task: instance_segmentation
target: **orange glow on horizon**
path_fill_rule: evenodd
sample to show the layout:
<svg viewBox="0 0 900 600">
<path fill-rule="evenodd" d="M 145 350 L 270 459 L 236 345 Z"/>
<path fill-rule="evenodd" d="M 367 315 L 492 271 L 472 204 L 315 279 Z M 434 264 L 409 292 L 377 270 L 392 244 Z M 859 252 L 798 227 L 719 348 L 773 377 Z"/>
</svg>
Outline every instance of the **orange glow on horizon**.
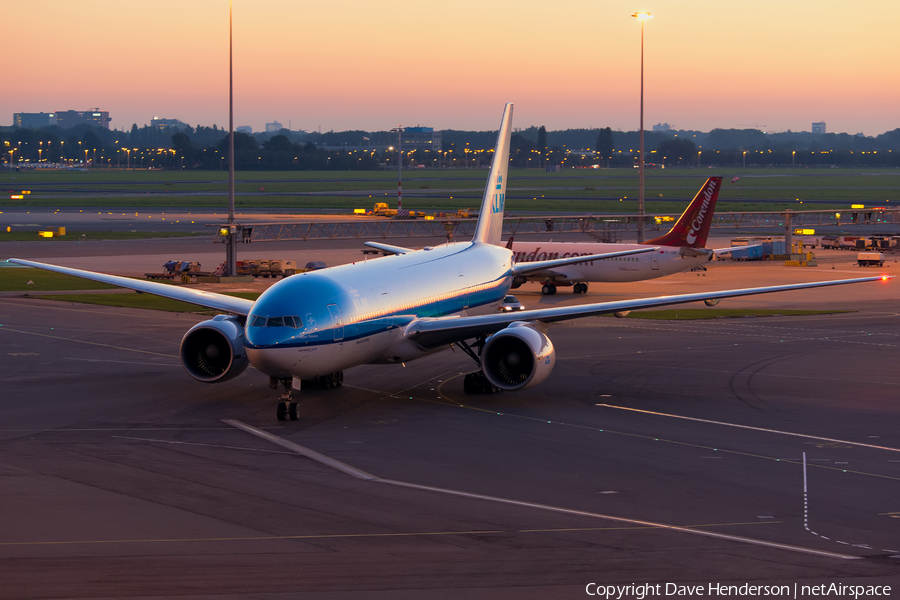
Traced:
<svg viewBox="0 0 900 600">
<path fill-rule="evenodd" d="M 654 17 L 645 29 L 645 124 L 667 122 L 680 129 L 741 128 L 759 126 L 770 131 L 809 130 L 812 121 L 826 120 L 830 132 L 877 134 L 896 128 L 896 100 L 900 95 L 900 78 L 893 76 L 888 59 L 895 54 L 894 23 L 900 21 L 900 2 L 876 0 L 865 7 L 800 0 L 710 4 L 708 0 L 650 1 L 635 7 L 633 2 L 573 0 L 550 11 L 538 0 L 483 2 L 461 0 L 450 6 L 399 0 L 392 3 L 346 2 L 302 5 L 289 0 L 272 0 L 262 3 L 234 0 L 235 125 L 251 125 L 255 131 L 274 119 L 300 130 L 388 129 L 400 122 L 458 129 L 495 129 L 504 101 L 516 102 L 516 127 L 637 129 L 640 37 L 632 17 L 638 7 Z M 228 3 L 223 1 L 99 0 L 89 5 L 49 0 L 38 9 L 16 2 L 4 7 L 8 46 L 17 52 L 4 56 L 5 81 L 17 82 L 0 97 L 0 125 L 11 124 L 13 113 L 100 107 L 109 111 L 115 129 L 147 124 L 152 116 L 176 118 L 191 124 L 227 126 Z"/>
</svg>

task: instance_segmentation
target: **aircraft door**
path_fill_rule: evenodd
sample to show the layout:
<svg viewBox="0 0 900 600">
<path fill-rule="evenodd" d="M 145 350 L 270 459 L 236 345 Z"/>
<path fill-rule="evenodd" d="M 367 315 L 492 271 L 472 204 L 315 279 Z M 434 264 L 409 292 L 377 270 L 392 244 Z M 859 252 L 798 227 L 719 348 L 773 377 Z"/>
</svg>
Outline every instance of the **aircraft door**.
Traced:
<svg viewBox="0 0 900 600">
<path fill-rule="evenodd" d="M 339 307 L 334 304 L 327 305 L 327 306 L 331 314 L 333 322 L 334 338 L 335 341 L 339 341 L 343 339 L 344 335 L 344 328 L 341 313 Z"/>
<path fill-rule="evenodd" d="M 651 270 L 658 270 L 659 268 L 659 264 L 658 260 L 659 254 L 660 254 L 658 250 L 651 253 Z"/>
</svg>

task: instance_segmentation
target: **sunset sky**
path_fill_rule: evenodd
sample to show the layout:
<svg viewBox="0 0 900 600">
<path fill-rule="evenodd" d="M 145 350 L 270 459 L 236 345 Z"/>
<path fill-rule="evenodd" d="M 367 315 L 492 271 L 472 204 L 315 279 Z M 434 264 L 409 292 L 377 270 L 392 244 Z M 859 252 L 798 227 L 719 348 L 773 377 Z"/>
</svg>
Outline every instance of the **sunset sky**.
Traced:
<svg viewBox="0 0 900 600">
<path fill-rule="evenodd" d="M 900 1 L 777 0 L 570 0 L 554 3 L 536 0 L 366 1 L 234 0 L 235 126 L 250 125 L 257 132 L 274 119 L 296 130 L 381 130 L 419 124 L 442 129 L 496 129 L 504 101 L 516 102 L 515 127 L 545 126 L 549 129 L 601 127 L 636 131 L 639 115 L 640 23 L 629 15 L 640 9 L 655 14 L 645 25 L 645 127 L 664 121 L 679 129 L 756 128 L 772 131 L 809 131 L 812 121 L 825 121 L 829 132 L 877 134 L 900 127 L 896 29 L 900 16 Z M 0 125 L 12 125 L 13 113 L 98 108 L 109 111 L 115 129 L 147 124 L 153 116 L 176 118 L 189 123 L 227 127 L 228 0 L 96 0 L 90 3 L 47 0 L 38 4 L 5 2 L 1 10 L 7 43 L 1 61 Z"/>
</svg>

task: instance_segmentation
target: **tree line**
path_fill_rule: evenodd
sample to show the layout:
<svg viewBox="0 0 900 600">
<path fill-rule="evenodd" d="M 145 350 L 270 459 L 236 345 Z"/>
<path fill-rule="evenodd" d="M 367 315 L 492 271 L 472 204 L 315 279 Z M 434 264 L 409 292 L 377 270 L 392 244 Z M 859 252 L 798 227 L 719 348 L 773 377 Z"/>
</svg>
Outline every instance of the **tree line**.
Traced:
<svg viewBox="0 0 900 600">
<path fill-rule="evenodd" d="M 175 169 L 228 169 L 228 136 L 226 130 L 198 125 L 184 129 L 131 126 L 130 131 L 119 131 L 82 125 L 67 130 L 54 127 L 39 129 L 0 128 L 0 143 L 4 152 L 0 160 L 7 165 L 35 162 L 85 164 L 93 168 L 144 167 Z M 669 167 L 710 166 L 900 166 L 900 128 L 877 136 L 796 132 L 767 133 L 754 129 L 715 129 L 709 132 L 686 131 L 645 131 L 645 162 Z M 480 168 L 490 164 L 496 132 L 444 130 L 442 152 L 406 147 L 401 155 L 389 147 L 397 142 L 397 133 L 384 131 L 309 132 L 284 131 L 254 134 L 235 133 L 235 160 L 238 170 L 296 169 L 301 170 L 345 170 L 395 168 L 400 160 L 404 167 L 449 168 Z M 634 165 L 638 159 L 638 131 L 621 132 L 606 128 L 547 131 L 544 126 L 515 130 L 511 140 L 511 165 L 516 168 L 575 167 L 625 167 Z"/>
</svg>

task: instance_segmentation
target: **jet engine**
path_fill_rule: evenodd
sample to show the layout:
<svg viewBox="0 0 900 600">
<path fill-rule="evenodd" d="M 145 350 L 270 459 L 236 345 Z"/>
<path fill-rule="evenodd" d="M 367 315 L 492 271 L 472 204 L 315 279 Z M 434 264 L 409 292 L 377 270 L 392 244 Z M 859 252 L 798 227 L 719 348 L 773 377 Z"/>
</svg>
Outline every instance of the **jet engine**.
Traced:
<svg viewBox="0 0 900 600">
<path fill-rule="evenodd" d="M 548 377 L 555 363 L 555 350 L 549 338 L 529 323 L 516 322 L 486 339 L 481 356 L 481 363 L 484 374 L 493 385 L 504 390 L 519 390 L 538 384 Z"/>
<path fill-rule="evenodd" d="M 238 318 L 226 315 L 218 315 L 212 319 L 197 324 L 186 333 L 181 343 L 180 354 L 183 365 L 188 374 L 203 383 L 213 383 L 227 381 L 242 373 L 249 363 L 244 346 L 244 329 Z"/>
</svg>

